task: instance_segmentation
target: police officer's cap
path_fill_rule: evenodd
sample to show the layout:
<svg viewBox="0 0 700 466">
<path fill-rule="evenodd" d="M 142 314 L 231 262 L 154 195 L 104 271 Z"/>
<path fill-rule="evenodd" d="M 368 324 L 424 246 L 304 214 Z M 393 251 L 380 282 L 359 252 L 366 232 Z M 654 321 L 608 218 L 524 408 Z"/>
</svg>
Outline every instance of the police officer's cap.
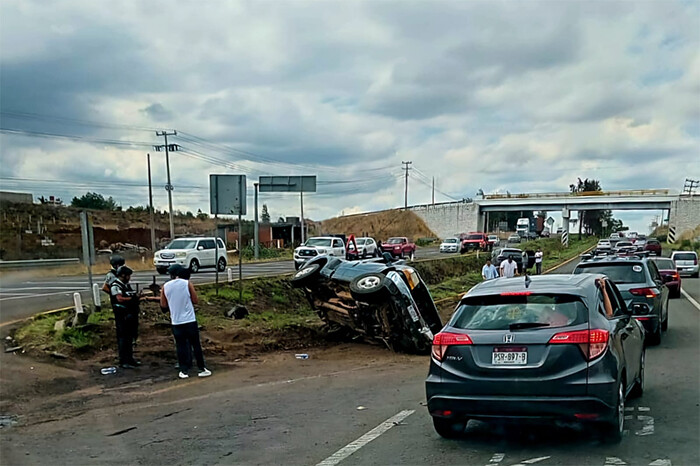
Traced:
<svg viewBox="0 0 700 466">
<path fill-rule="evenodd" d="M 122 256 L 118 255 L 114 255 L 110 257 L 110 265 L 114 268 L 116 269 L 124 265 L 125 265 L 125 260 Z"/>
<path fill-rule="evenodd" d="M 127 266 L 125 265 L 121 265 L 117 270 L 116 276 L 120 276 L 125 275 L 125 276 L 129 276 L 133 274 L 133 270 Z"/>
</svg>

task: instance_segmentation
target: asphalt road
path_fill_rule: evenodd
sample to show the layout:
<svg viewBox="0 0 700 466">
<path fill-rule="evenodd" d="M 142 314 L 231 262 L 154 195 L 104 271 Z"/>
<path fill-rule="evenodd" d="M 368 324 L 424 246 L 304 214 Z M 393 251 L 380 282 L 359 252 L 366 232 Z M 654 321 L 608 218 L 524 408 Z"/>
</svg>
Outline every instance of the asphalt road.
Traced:
<svg viewBox="0 0 700 466">
<path fill-rule="evenodd" d="M 87 275 L 32 278 L 27 278 L 24 272 L 19 279 L 7 274 L 0 281 L 0 325 L 25 318 L 43 311 L 65 307 L 73 305 L 73 293 L 80 292 L 84 303 L 91 300 Z M 242 278 L 249 278 L 279 275 L 294 272 L 293 260 L 265 262 L 243 264 Z M 167 276 L 157 274 L 155 270 L 146 272 L 135 272 L 131 279 L 132 286 L 143 288 L 151 284 L 155 275 L 156 282 L 162 285 L 167 280 Z M 206 269 L 192 276 L 193 283 L 215 282 L 215 270 Z M 428 247 L 419 249 L 416 259 L 427 259 L 441 256 L 437 247 Z M 93 276 L 94 282 L 102 286 L 105 271 L 101 271 Z M 237 264 L 230 264 L 234 280 L 238 280 L 238 269 Z M 219 280 L 223 282 L 227 280 L 227 273 L 219 273 Z"/>
<path fill-rule="evenodd" d="M 266 359 L 254 367 L 237 366 L 234 370 L 218 371 L 210 379 L 177 381 L 156 387 L 130 386 L 130 400 L 117 402 L 117 392 L 109 392 L 96 399 L 96 404 L 80 416 L 2 430 L 0 453 L 6 464 L 266 464 L 314 465 L 464 464 L 497 466 L 528 465 L 642 465 L 663 466 L 700 464 L 700 364 L 696 363 L 700 349 L 700 309 L 684 297 L 670 302 L 669 328 L 660 346 L 648 348 L 645 395 L 628 403 L 627 430 L 620 445 L 605 444 L 593 433 L 569 426 L 525 426 L 504 428 L 495 424 L 471 422 L 463 439 L 443 440 L 434 431 L 425 406 L 424 382 L 428 365 L 427 357 L 398 355 L 377 347 L 358 345 L 327 350 L 309 350 L 311 358 L 300 362 L 291 354 L 281 354 L 282 360 Z M 686 279 L 684 288 L 694 296 L 700 294 L 699 279 Z M 575 261 L 559 271 L 566 274 L 575 266 Z M 344 348 L 345 358 L 336 357 Z"/>
</svg>

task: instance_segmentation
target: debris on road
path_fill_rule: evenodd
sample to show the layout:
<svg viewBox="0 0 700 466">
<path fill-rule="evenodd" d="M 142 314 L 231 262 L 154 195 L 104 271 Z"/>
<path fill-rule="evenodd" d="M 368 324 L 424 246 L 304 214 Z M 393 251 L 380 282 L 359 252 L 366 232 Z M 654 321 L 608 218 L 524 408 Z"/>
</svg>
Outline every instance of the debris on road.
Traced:
<svg viewBox="0 0 700 466">
<path fill-rule="evenodd" d="M 117 372 L 117 368 L 113 366 L 112 367 L 108 367 L 104 368 L 101 369 L 101 374 L 103 375 L 107 375 L 114 374 Z"/>
<path fill-rule="evenodd" d="M 237 305 L 225 312 L 225 317 L 232 318 L 237 320 L 245 318 L 249 315 L 249 311 L 245 306 L 241 305 Z"/>
<path fill-rule="evenodd" d="M 309 355 L 304 353 L 302 354 L 295 354 L 296 359 L 305 360 L 309 358 Z"/>
<path fill-rule="evenodd" d="M 366 410 L 367 408 L 363 406 L 359 406 L 355 409 L 359 411 Z"/>
<path fill-rule="evenodd" d="M 24 347 L 20 346 L 16 346 L 8 348 L 5 349 L 5 353 L 13 353 L 22 349 Z"/>
<path fill-rule="evenodd" d="M 68 357 L 67 355 L 55 351 L 50 353 L 50 356 L 57 359 L 67 359 Z"/>
</svg>

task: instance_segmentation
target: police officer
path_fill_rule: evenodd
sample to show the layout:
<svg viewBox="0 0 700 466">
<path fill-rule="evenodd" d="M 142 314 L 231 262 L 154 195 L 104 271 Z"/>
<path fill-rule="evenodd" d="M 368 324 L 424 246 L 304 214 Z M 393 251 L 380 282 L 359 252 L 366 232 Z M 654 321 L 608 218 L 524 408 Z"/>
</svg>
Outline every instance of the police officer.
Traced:
<svg viewBox="0 0 700 466">
<path fill-rule="evenodd" d="M 102 290 L 109 295 L 111 295 L 111 288 L 113 283 L 117 278 L 117 269 L 125 264 L 125 260 L 122 256 L 118 255 L 114 255 L 110 257 L 110 264 L 112 268 L 106 275 Z"/>
<path fill-rule="evenodd" d="M 133 358 L 133 343 L 137 336 L 138 329 L 139 297 L 129 284 L 130 279 L 133 272 L 128 266 L 122 265 L 117 270 L 116 275 L 116 279 L 112 284 L 110 298 L 115 317 L 116 330 L 119 356 L 119 361 L 122 368 L 131 369 L 141 364 L 137 361 Z"/>
</svg>

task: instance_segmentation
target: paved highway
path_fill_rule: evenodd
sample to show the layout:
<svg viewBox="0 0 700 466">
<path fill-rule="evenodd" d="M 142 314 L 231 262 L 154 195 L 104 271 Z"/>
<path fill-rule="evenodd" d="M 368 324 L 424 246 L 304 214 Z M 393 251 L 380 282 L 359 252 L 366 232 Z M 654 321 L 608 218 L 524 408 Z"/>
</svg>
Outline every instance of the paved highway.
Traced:
<svg viewBox="0 0 700 466">
<path fill-rule="evenodd" d="M 496 466 L 531 465 L 632 465 L 671 466 L 700 464 L 700 365 L 696 362 L 700 351 L 700 308 L 684 297 L 670 302 L 669 329 L 660 346 L 647 349 L 646 393 L 627 407 L 627 431 L 619 445 L 603 444 L 596 436 L 575 427 L 547 425 L 503 428 L 493 424 L 471 422 L 462 440 L 443 440 L 433 430 L 425 405 L 424 384 L 428 363 L 427 357 L 399 355 L 368 345 L 344 345 L 329 349 L 309 349 L 310 359 L 299 362 L 292 354 L 270 355 L 252 363 L 238 362 L 234 370 L 217 369 L 211 379 L 167 382 L 154 387 L 147 382 L 107 392 L 90 400 L 88 392 L 82 395 L 90 409 L 78 416 L 4 430 L 0 442 L 2 456 L 7 464 L 64 464 L 76 462 L 107 464 L 266 464 L 314 465 L 464 464 Z M 685 291 L 700 301 L 700 279 L 684 279 Z M 575 262 L 559 271 L 569 273 Z"/>
<path fill-rule="evenodd" d="M 83 302 L 91 301 L 87 275 L 77 276 L 29 278 L 23 272 L 23 278 L 14 278 L 9 274 L 3 277 L 0 283 L 0 324 L 4 324 L 31 316 L 39 312 L 73 305 L 72 295 L 76 292 L 80 292 L 83 298 Z M 294 272 L 293 260 L 265 262 L 243 264 L 243 278 L 248 278 L 279 275 Z M 161 285 L 167 280 L 167 276 L 159 275 L 154 270 L 146 272 L 135 272 L 131 279 L 132 286 L 146 287 L 152 283 L 154 275 L 157 282 Z M 193 283 L 215 282 L 215 274 L 213 270 L 207 269 L 192 276 Z M 437 257 L 441 255 L 436 247 L 421 248 L 417 254 L 417 259 L 424 259 Z M 105 271 L 99 270 L 100 274 L 95 273 L 94 278 L 95 282 L 102 286 Z M 232 264 L 233 279 L 238 280 L 238 269 L 237 264 Z M 227 273 L 220 273 L 219 278 L 222 282 L 227 280 Z"/>
</svg>

